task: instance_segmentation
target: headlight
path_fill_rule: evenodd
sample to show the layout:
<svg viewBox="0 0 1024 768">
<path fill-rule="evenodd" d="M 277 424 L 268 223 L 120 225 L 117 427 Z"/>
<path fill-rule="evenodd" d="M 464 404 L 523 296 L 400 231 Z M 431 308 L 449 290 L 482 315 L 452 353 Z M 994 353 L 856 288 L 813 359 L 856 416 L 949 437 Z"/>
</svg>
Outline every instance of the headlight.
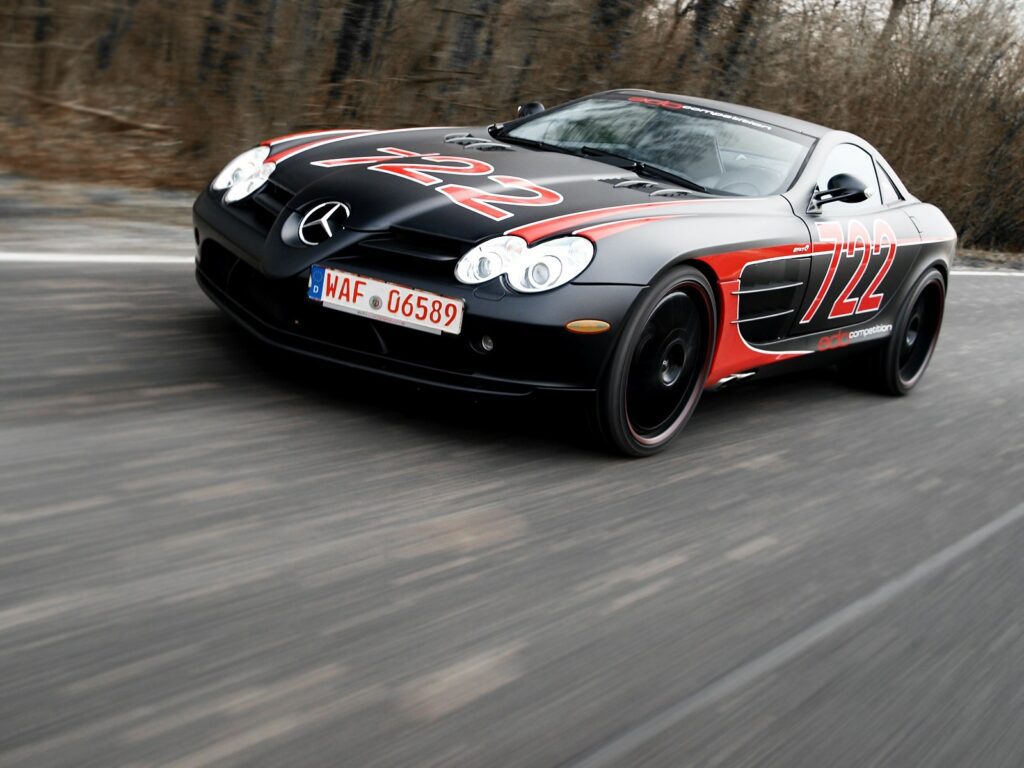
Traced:
<svg viewBox="0 0 1024 768">
<path fill-rule="evenodd" d="M 224 197 L 225 202 L 235 202 L 249 196 L 264 184 L 276 168 L 276 164 L 265 162 L 271 150 L 266 145 L 247 150 L 229 162 L 211 184 L 211 188 L 218 191 L 226 190 Z"/>
<path fill-rule="evenodd" d="M 561 238 L 530 247 L 520 237 L 504 236 L 489 240 L 475 247 L 464 255 L 457 264 L 455 274 L 459 281 L 468 284 L 479 284 L 504 274 L 513 290 L 527 293 L 547 291 L 567 283 L 583 272 L 593 259 L 594 247 L 590 240 L 573 236 Z"/>
<path fill-rule="evenodd" d="M 491 239 L 475 247 L 464 255 L 456 265 L 456 277 L 461 282 L 469 284 L 479 284 L 505 274 L 509 266 L 527 250 L 527 243 L 520 237 L 504 236 Z"/>
</svg>

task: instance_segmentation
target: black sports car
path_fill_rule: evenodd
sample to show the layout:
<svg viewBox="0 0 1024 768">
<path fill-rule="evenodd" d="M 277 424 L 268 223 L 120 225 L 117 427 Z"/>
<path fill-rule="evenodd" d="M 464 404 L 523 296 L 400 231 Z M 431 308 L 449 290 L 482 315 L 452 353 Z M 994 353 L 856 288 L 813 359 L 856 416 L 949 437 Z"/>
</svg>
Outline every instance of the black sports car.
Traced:
<svg viewBox="0 0 1024 768">
<path fill-rule="evenodd" d="M 519 119 L 486 127 L 316 131 L 273 138 L 233 159 L 195 202 L 198 282 L 214 301 L 254 334 L 288 349 L 389 375 L 469 391 L 519 395 L 545 389 L 590 395 L 600 429 L 613 448 L 633 456 L 654 453 L 680 432 L 705 389 L 773 370 L 840 361 L 864 380 L 892 394 L 905 394 L 921 379 L 937 341 L 956 234 L 941 211 L 914 198 L 878 151 L 857 136 L 760 110 L 707 100 L 635 90 L 618 90 L 581 98 L 547 111 L 535 102 L 520 108 Z"/>
</svg>

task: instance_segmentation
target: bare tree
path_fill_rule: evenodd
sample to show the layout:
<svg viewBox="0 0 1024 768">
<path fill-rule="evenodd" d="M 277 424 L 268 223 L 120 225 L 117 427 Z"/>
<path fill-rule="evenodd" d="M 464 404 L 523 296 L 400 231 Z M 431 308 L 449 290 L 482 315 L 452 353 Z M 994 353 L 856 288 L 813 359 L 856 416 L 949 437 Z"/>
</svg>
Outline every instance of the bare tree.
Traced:
<svg viewBox="0 0 1024 768">
<path fill-rule="evenodd" d="M 546 3 L 475 0 L 184 0 L 171 4 L 148 0 L 0 0 L 0 67 L 0 119 L 6 166 L 26 172 L 192 185 L 202 182 L 234 147 L 289 129 L 342 123 L 349 126 L 487 122 L 507 116 L 516 102 L 535 98 L 556 102 L 604 87 L 636 86 L 736 100 L 856 131 L 881 148 L 915 192 L 942 205 L 968 240 L 1024 249 L 1024 24 L 1013 0 L 550 0 Z M 62 148 L 75 152 L 76 163 L 60 162 Z M 90 142 L 105 150 L 90 154 Z M 117 130 L 116 143 L 104 135 Z"/>
</svg>

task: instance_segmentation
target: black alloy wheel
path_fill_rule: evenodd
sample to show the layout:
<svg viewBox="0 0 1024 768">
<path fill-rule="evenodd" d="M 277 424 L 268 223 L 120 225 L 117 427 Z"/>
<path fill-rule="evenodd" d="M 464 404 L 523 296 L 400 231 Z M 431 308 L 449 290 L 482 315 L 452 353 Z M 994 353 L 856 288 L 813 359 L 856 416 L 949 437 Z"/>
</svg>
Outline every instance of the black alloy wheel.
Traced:
<svg viewBox="0 0 1024 768">
<path fill-rule="evenodd" d="M 709 373 L 717 322 L 714 294 L 706 278 L 696 268 L 683 266 L 671 270 L 646 291 L 628 320 L 615 351 L 599 400 L 599 423 L 605 438 L 615 450 L 630 456 L 646 456 L 659 451 L 679 433 L 695 409 Z"/>
<path fill-rule="evenodd" d="M 940 333 L 944 310 L 946 284 L 942 273 L 931 267 L 914 283 L 898 313 L 890 336 L 872 349 L 842 362 L 839 369 L 851 381 L 883 393 L 898 396 L 906 395 L 920 382 L 933 355 Z"/>
</svg>

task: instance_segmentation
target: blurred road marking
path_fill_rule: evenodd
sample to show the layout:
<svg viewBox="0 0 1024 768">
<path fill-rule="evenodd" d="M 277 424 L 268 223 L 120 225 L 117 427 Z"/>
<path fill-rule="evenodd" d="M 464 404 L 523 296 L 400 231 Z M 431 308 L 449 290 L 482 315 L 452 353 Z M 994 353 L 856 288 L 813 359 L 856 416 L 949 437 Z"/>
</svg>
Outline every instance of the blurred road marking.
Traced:
<svg viewBox="0 0 1024 768">
<path fill-rule="evenodd" d="M 140 264 L 165 265 L 169 264 L 194 265 L 194 256 L 145 255 L 134 254 L 114 255 L 35 252 L 10 252 L 0 251 L 0 263 L 59 263 L 72 264 L 76 263 L 103 264 Z"/>
<path fill-rule="evenodd" d="M 650 718 L 626 730 L 599 747 L 568 763 L 569 768 L 597 768 L 614 764 L 624 764 L 632 752 L 681 723 L 694 712 L 727 699 L 761 678 L 776 671 L 820 643 L 936 576 L 945 568 L 1024 518 L 1024 504 L 1020 504 L 951 545 L 941 550 L 870 593 L 807 628 L 763 654 L 741 665 L 699 690 Z"/>
<path fill-rule="evenodd" d="M 419 721 L 434 721 L 483 697 L 520 678 L 523 673 L 520 657 L 525 643 L 514 641 L 504 645 L 481 652 L 405 684 L 399 692 L 401 706 Z"/>
<path fill-rule="evenodd" d="M 737 561 L 745 559 L 755 555 L 767 549 L 774 547 L 778 542 L 777 538 L 773 536 L 763 536 L 747 542 L 732 549 L 726 552 L 724 556 L 727 560 Z"/>
</svg>

